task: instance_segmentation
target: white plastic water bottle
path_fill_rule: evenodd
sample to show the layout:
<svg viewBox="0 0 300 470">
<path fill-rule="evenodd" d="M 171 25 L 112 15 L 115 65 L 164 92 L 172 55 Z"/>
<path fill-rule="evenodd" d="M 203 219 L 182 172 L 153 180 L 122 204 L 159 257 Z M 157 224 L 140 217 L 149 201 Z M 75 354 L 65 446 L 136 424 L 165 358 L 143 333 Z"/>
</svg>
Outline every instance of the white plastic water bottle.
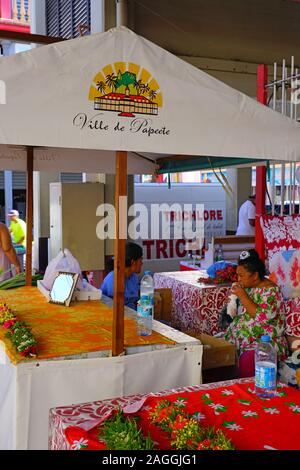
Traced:
<svg viewBox="0 0 300 470">
<path fill-rule="evenodd" d="M 150 305 L 154 305 L 154 283 L 153 278 L 150 271 L 145 271 L 144 275 L 141 280 L 140 285 L 140 294 L 141 300 L 143 297 L 143 302 L 145 302 L 145 296 L 147 296 L 149 301 Z"/>
<path fill-rule="evenodd" d="M 263 397 L 269 398 L 275 395 L 276 389 L 277 361 L 277 355 L 276 350 L 270 343 L 270 336 L 264 334 L 261 338 L 261 342 L 257 345 L 255 353 L 255 391 L 258 396 Z"/>
<path fill-rule="evenodd" d="M 153 309 L 153 305 L 149 301 L 148 295 L 143 295 L 137 304 L 137 316 L 136 320 L 137 330 L 137 334 L 140 336 L 148 336 L 152 334 L 152 327 Z"/>
</svg>

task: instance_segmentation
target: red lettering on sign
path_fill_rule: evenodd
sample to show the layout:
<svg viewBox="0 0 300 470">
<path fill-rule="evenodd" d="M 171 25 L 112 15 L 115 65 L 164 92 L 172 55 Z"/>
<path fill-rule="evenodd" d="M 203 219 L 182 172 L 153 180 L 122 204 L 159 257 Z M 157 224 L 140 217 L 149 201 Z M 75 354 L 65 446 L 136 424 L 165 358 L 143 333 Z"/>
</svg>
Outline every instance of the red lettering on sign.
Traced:
<svg viewBox="0 0 300 470">
<path fill-rule="evenodd" d="M 182 258 L 186 256 L 187 253 L 184 247 L 185 245 L 185 240 L 177 240 L 175 248 L 175 251 L 178 258 Z M 183 249 L 179 247 L 182 245 L 183 245 Z"/>
<path fill-rule="evenodd" d="M 147 240 L 142 242 L 143 246 L 146 247 L 146 259 L 150 259 L 152 258 L 151 253 L 151 248 L 154 244 L 154 241 L 152 240 Z"/>
<path fill-rule="evenodd" d="M 210 210 L 210 220 L 216 220 L 216 215 L 215 210 Z"/>
<path fill-rule="evenodd" d="M 168 258 L 167 249 L 167 241 L 165 240 L 157 240 L 156 243 L 156 258 L 159 259 L 161 258 L 161 253 L 163 258 Z"/>
<path fill-rule="evenodd" d="M 169 257 L 172 258 L 174 257 L 174 245 L 173 240 L 170 240 L 169 243 Z"/>
<path fill-rule="evenodd" d="M 217 210 L 217 219 L 219 220 L 223 220 L 222 210 Z"/>
<path fill-rule="evenodd" d="M 209 218 L 209 214 L 207 210 L 204 210 L 204 219 L 206 222 Z"/>
</svg>

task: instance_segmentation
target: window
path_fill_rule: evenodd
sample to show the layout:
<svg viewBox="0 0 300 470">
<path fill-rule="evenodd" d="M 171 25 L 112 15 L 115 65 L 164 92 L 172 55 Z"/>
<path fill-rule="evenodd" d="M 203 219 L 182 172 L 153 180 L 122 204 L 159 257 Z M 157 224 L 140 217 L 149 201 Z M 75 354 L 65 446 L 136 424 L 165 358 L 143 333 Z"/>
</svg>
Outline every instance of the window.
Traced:
<svg viewBox="0 0 300 470">
<path fill-rule="evenodd" d="M 90 26 L 91 20 L 91 0 L 46 0 L 46 25 L 47 35 L 52 36 L 57 36 L 67 38 L 74 38 L 80 36 L 78 29 L 78 25 L 86 25 Z"/>
<path fill-rule="evenodd" d="M 82 181 L 82 173 L 75 173 L 65 172 L 61 172 L 60 175 L 60 181 L 63 183 L 81 183 Z"/>
</svg>

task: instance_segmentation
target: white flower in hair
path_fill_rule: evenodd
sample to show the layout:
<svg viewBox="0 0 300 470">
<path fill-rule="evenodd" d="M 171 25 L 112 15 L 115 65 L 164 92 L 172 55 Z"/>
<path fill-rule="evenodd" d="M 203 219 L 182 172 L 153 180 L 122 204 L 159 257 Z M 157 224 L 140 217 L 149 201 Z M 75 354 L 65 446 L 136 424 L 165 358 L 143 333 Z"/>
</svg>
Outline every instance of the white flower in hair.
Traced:
<svg viewBox="0 0 300 470">
<path fill-rule="evenodd" d="M 250 253 L 247 251 L 242 251 L 240 255 L 240 260 L 244 260 L 250 257 Z"/>
</svg>

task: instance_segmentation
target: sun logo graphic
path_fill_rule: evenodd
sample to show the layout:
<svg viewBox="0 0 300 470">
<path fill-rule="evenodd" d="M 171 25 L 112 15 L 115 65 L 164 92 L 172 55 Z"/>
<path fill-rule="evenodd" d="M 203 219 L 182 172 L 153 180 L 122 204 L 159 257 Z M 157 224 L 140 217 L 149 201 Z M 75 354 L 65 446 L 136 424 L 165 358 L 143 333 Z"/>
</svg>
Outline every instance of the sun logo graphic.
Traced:
<svg viewBox="0 0 300 470">
<path fill-rule="evenodd" d="M 94 102 L 94 110 L 108 111 L 117 112 L 119 116 L 133 117 L 137 114 L 158 115 L 158 108 L 163 106 L 163 98 L 158 83 L 146 69 L 134 63 L 119 62 L 115 62 L 104 67 L 94 78 L 89 91 L 89 100 Z"/>
</svg>

